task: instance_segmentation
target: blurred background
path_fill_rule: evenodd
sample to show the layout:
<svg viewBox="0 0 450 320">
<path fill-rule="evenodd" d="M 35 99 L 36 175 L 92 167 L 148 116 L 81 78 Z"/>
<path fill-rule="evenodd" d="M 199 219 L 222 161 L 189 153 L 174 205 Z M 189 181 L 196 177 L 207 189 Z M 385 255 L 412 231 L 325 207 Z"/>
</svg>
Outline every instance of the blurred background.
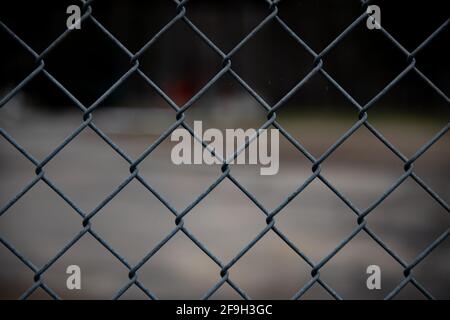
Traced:
<svg viewBox="0 0 450 320">
<path fill-rule="evenodd" d="M 46 70 L 87 108 L 130 69 L 130 58 L 88 19 L 44 57 Z M 38 160 L 42 160 L 81 124 L 83 115 L 72 100 L 40 73 L 0 109 L 0 126 Z M 0 235 L 40 268 L 82 229 L 80 216 L 41 180 L 0 217 Z M 367 120 L 408 158 L 450 122 L 449 104 L 414 72 L 410 72 L 371 107 Z M 222 69 L 223 59 L 181 20 L 172 25 L 139 59 L 141 70 L 177 104 L 182 106 Z M 45 166 L 46 176 L 87 214 L 129 176 L 129 164 L 88 127 Z M 364 20 L 324 56 L 324 68 L 361 106 L 368 102 L 410 64 L 406 56 L 380 31 L 368 30 Z M 274 20 L 268 23 L 232 56 L 232 69 L 270 105 L 277 103 L 314 67 L 314 58 Z M 449 212 L 409 178 L 367 216 L 368 227 L 408 264 L 450 226 Z M 95 124 L 134 160 L 165 130 L 176 121 L 174 110 L 138 74 L 133 74 L 99 105 L 93 115 Z M 173 214 L 137 181 L 133 181 L 93 218 L 91 227 L 133 266 L 175 227 Z M 315 75 L 277 111 L 277 121 L 317 159 L 358 120 L 358 110 L 322 74 Z M 403 162 L 362 126 L 322 164 L 322 174 L 361 211 L 368 207 L 403 174 Z M 277 227 L 314 262 L 319 262 L 357 227 L 355 214 L 323 183 L 316 180 L 277 215 Z M 266 226 L 264 214 L 227 179 L 185 216 L 185 226 L 225 264 Z M 362 231 L 321 269 L 321 278 L 346 299 L 381 299 L 403 280 L 403 267 Z M 42 275 L 46 283 L 65 299 L 109 298 L 128 282 L 128 270 L 88 233 Z M 309 281 L 311 268 L 271 231 L 231 268 L 230 277 L 252 298 L 288 299 Z M 159 298 L 199 298 L 220 279 L 220 268 L 180 232 L 137 272 L 142 283 Z M 134 54 L 177 14 L 175 1 L 146 1 L 96 0 L 92 2 L 93 16 Z M 265 1 L 221 1 L 191 0 L 186 5 L 186 16 L 225 53 L 230 51 L 271 12 Z M 186 111 L 187 123 L 201 119 L 205 128 L 259 128 L 266 120 L 266 111 L 235 79 L 226 73 Z M 316 52 L 320 52 L 364 11 L 360 1 L 283 1 L 278 5 L 280 18 Z M 140 175 L 180 212 L 220 176 L 220 166 L 175 166 L 169 158 L 173 143 L 168 138 L 139 165 Z M 275 208 L 311 175 L 311 162 L 280 135 L 280 172 L 274 176 L 260 176 L 257 165 L 233 165 L 230 172 L 269 210 Z M 19 0 L 0 4 L 0 20 L 38 53 L 46 49 L 66 28 L 66 8 L 77 1 L 36 2 Z M 410 53 L 449 18 L 444 2 L 374 1 L 381 9 L 381 25 Z M 37 67 L 34 57 L 0 26 L 0 100 Z M 35 177 L 35 167 L 4 138 L 0 137 L 0 209 Z M 414 163 L 414 172 L 447 203 L 450 197 L 449 138 L 447 133 Z M 450 242 L 448 238 L 413 270 L 417 280 L 437 298 L 450 299 Z M 449 26 L 445 28 L 416 56 L 417 66 L 447 97 L 450 91 L 449 66 Z M 33 284 L 33 273 L 4 246 L 0 246 L 0 299 L 15 299 Z M 67 290 L 65 268 L 74 263 L 82 269 L 82 290 Z M 382 290 L 368 290 L 366 268 L 374 263 L 382 269 Z M 330 296 L 316 283 L 303 298 L 327 300 Z M 416 288 L 408 284 L 396 298 L 413 299 L 424 298 Z M 225 284 L 212 298 L 238 298 L 237 294 Z M 135 286 L 122 297 L 132 299 L 145 297 Z M 47 298 L 46 293 L 38 289 L 30 298 Z"/>
</svg>

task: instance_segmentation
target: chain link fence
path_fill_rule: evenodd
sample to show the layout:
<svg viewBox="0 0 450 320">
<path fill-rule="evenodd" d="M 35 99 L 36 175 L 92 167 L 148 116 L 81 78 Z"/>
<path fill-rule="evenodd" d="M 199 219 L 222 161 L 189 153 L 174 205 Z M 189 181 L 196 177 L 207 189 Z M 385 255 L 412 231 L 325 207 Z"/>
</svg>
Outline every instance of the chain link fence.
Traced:
<svg viewBox="0 0 450 320">
<path fill-rule="evenodd" d="M 408 64 L 393 80 L 364 105 L 360 103 L 348 93 L 326 69 L 324 64 L 330 51 L 360 24 L 365 24 L 369 16 L 366 10 L 369 1 L 360 1 L 361 14 L 320 52 L 314 51 L 279 15 L 278 0 L 264 0 L 268 8 L 266 17 L 244 37 L 239 42 L 231 51 L 225 52 L 196 25 L 189 18 L 189 0 L 175 1 L 176 7 L 172 19 L 137 52 L 132 52 L 115 37 L 96 17 L 90 1 L 82 1 L 82 22 L 89 20 L 113 43 L 130 58 L 129 69 L 91 105 L 84 105 L 46 69 L 46 59 L 49 54 L 75 30 L 66 30 L 41 52 L 36 52 L 11 29 L 0 20 L 0 27 L 31 55 L 35 58 L 35 69 L 0 100 L 0 108 L 8 108 L 8 102 L 39 74 L 47 78 L 76 105 L 82 114 L 79 127 L 42 160 L 38 160 L 11 135 L 0 127 L 0 134 L 35 167 L 35 177 L 0 209 L 0 216 L 7 215 L 12 207 L 40 181 L 45 183 L 80 216 L 80 232 L 53 257 L 41 266 L 35 265 L 14 246 L 0 235 L 0 242 L 26 266 L 34 273 L 33 284 L 20 298 L 27 299 L 40 287 L 53 299 L 61 298 L 43 279 L 47 271 L 82 238 L 90 234 L 124 266 L 129 270 L 128 279 L 112 298 L 118 299 L 133 286 L 138 287 L 149 299 L 157 299 L 156 295 L 139 280 L 140 269 L 179 233 L 183 233 L 220 268 L 220 280 L 206 292 L 202 298 L 207 299 L 226 283 L 245 299 L 251 298 L 230 275 L 233 266 L 263 238 L 272 231 L 287 247 L 310 266 L 310 280 L 291 297 L 298 300 L 314 285 L 320 285 L 332 298 L 341 299 L 341 295 L 321 278 L 321 269 L 339 252 L 360 233 L 365 233 L 403 268 L 404 279 L 399 279 L 398 285 L 384 298 L 393 299 L 407 284 L 413 284 L 427 299 L 434 299 L 433 293 L 428 290 L 415 278 L 414 269 L 435 249 L 446 240 L 450 233 L 450 227 L 432 242 L 410 262 L 406 261 L 383 241 L 371 228 L 366 219 L 383 201 L 408 179 L 413 181 L 428 194 L 448 213 L 449 204 L 414 171 L 414 163 L 421 157 L 439 140 L 447 134 L 450 124 L 445 125 L 441 130 L 411 156 L 407 157 L 384 137 L 381 133 L 368 119 L 372 106 L 409 73 L 415 73 L 423 80 L 423 84 L 436 92 L 448 107 L 450 98 L 416 66 L 416 55 L 449 25 L 449 18 L 413 51 L 409 51 L 383 27 L 378 31 L 402 53 Z M 190 204 L 183 210 L 178 210 L 139 173 L 139 165 L 176 129 L 182 127 L 189 131 L 193 137 L 207 148 L 206 144 L 187 123 L 186 117 L 192 105 L 226 74 L 229 75 L 253 97 L 266 114 L 267 119 L 260 129 L 275 128 L 302 154 L 311 162 L 311 172 L 309 178 L 299 183 L 298 187 L 272 211 L 268 209 L 248 190 L 236 178 L 229 163 L 238 156 L 238 151 L 227 160 L 220 158 L 222 165 L 219 177 Z M 46 175 L 46 165 L 85 130 L 93 130 L 109 147 L 129 164 L 129 176 L 91 211 L 87 213 Z M 130 264 L 118 251 L 96 232 L 92 219 L 132 181 L 137 181 L 159 200 L 173 215 L 174 221 L 173 230 L 153 248 L 136 264 Z M 173 123 L 138 157 L 132 158 L 93 122 L 99 105 L 133 74 L 142 78 L 148 85 L 148 90 L 153 90 L 168 103 L 176 113 Z M 222 68 L 197 93 L 184 104 L 179 105 L 141 69 L 139 59 L 166 32 L 176 23 L 184 24 L 223 60 Z M 233 68 L 233 55 L 270 22 L 275 22 L 293 39 L 313 57 L 314 63 L 307 74 L 285 95 L 273 105 L 266 102 Z M 404 164 L 404 173 L 378 198 L 366 208 L 357 207 L 333 185 L 321 171 L 321 167 L 334 152 L 363 126 Z M 358 115 L 351 128 L 342 135 L 319 157 L 315 157 L 277 121 L 277 113 L 296 92 L 301 91 L 303 86 L 316 74 L 321 75 L 351 103 Z M 184 218 L 224 180 L 229 180 L 257 207 L 266 223 L 265 227 L 229 261 L 222 261 L 199 240 L 185 225 Z M 292 200 L 300 195 L 314 181 L 319 181 L 341 200 L 354 216 L 355 222 L 353 231 L 340 241 L 336 247 L 319 261 L 314 261 L 295 245 L 277 226 L 277 216 L 283 214 L 283 210 Z M 246 148 L 251 141 L 247 141 L 239 150 Z"/>
</svg>

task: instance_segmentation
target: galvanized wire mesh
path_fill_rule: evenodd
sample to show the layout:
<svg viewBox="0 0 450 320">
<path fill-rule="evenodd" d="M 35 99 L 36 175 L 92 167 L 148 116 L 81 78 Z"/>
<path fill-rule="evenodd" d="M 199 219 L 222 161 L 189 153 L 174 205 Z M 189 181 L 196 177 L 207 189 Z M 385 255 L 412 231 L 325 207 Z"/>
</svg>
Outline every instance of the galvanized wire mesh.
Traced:
<svg viewBox="0 0 450 320">
<path fill-rule="evenodd" d="M 384 298 L 392 299 L 408 284 L 415 286 L 426 298 L 433 299 L 433 295 L 415 279 L 413 270 L 450 235 L 450 228 L 433 241 L 409 263 L 404 260 L 372 231 L 366 220 L 367 216 L 407 179 L 411 179 L 427 193 L 448 213 L 450 206 L 415 173 L 414 164 L 429 148 L 445 135 L 450 127 L 449 123 L 410 157 L 406 157 L 383 136 L 368 120 L 369 109 L 408 73 L 415 73 L 449 105 L 449 97 L 416 67 L 416 55 L 430 43 L 434 37 L 448 27 L 449 19 L 431 34 L 413 51 L 408 51 L 383 27 L 379 30 L 405 57 L 408 64 L 396 77 L 367 103 L 361 105 L 326 70 L 323 63 L 329 51 L 361 23 L 365 23 L 368 16 L 366 12 L 367 1 L 361 1 L 361 15 L 320 52 L 315 52 L 278 14 L 279 0 L 264 0 L 268 7 L 268 15 L 229 52 L 224 52 L 190 20 L 188 12 L 189 0 L 175 0 L 176 10 L 172 19 L 137 52 L 131 52 L 96 19 L 90 1 L 82 0 L 82 21 L 89 20 L 107 37 L 130 58 L 130 68 L 91 105 L 84 105 L 47 70 L 45 62 L 47 55 L 73 31 L 66 30 L 41 52 L 36 52 L 13 31 L 0 20 L 0 26 L 35 59 L 35 69 L 0 100 L 0 107 L 7 107 L 7 103 L 29 82 L 39 74 L 43 74 L 82 111 L 82 123 L 62 143 L 41 161 L 34 157 L 1 127 L 0 134 L 27 159 L 35 166 L 35 177 L 0 210 L 0 216 L 4 214 L 40 181 L 44 182 L 81 217 L 82 227 L 77 235 L 43 266 L 36 266 L 0 235 L 0 242 L 34 273 L 34 284 L 20 297 L 25 299 L 40 287 L 53 298 L 58 299 L 59 295 L 43 281 L 43 274 L 85 235 L 90 234 L 129 270 L 128 279 L 112 298 L 120 298 L 131 286 L 136 286 L 151 299 L 157 299 L 156 295 L 139 280 L 139 270 L 164 246 L 179 232 L 183 233 L 220 268 L 220 280 L 203 295 L 204 300 L 210 297 L 226 282 L 244 299 L 250 298 L 231 277 L 229 271 L 247 252 L 269 232 L 273 232 L 294 252 L 311 267 L 311 279 L 291 298 L 299 299 L 315 284 L 321 285 L 334 299 L 341 299 L 340 295 L 321 278 L 320 271 L 335 255 L 359 233 L 364 232 L 403 268 L 404 279 Z M 187 129 L 193 137 L 207 147 L 186 122 L 186 114 L 194 103 L 225 74 L 228 74 L 250 94 L 267 114 L 267 120 L 260 129 L 275 127 L 302 154 L 311 162 L 312 174 L 293 192 L 273 210 L 269 210 L 234 177 L 229 164 L 252 140 L 248 141 L 228 159 L 219 158 L 222 164 L 220 176 L 190 204 L 182 211 L 176 210 L 139 172 L 139 166 L 178 126 Z M 93 123 L 96 107 L 133 74 L 138 75 L 176 111 L 174 122 L 139 157 L 133 159 Z M 46 175 L 46 165 L 82 132 L 91 129 L 121 157 L 129 163 L 129 176 L 90 212 L 85 212 Z M 98 234 L 90 221 L 133 180 L 138 181 L 164 205 L 175 217 L 173 230 L 143 257 L 136 265 L 132 265 Z M 142 54 L 151 49 L 156 40 L 176 23 L 183 23 L 223 60 L 222 68 L 186 104 L 178 105 L 142 71 L 138 60 Z M 314 63 L 306 76 L 275 104 L 270 105 L 247 83 L 235 72 L 232 65 L 233 55 L 269 22 L 276 22 L 291 37 L 314 58 Z M 404 163 L 404 172 L 382 195 L 366 208 L 358 208 L 336 188 L 329 181 L 321 172 L 321 164 L 361 127 L 365 127 L 389 150 Z M 341 136 L 319 157 L 315 157 L 277 121 L 277 111 L 316 74 L 320 74 L 346 98 L 358 112 L 358 116 L 351 128 Z M 184 224 L 184 218 L 215 188 L 227 178 L 253 203 L 257 206 L 266 222 L 266 226 L 229 261 L 222 261 L 189 231 Z M 290 202 L 315 180 L 320 181 L 345 204 L 355 216 L 355 228 L 333 250 L 319 261 L 314 261 L 301 251 L 276 225 L 276 218 Z"/>
</svg>

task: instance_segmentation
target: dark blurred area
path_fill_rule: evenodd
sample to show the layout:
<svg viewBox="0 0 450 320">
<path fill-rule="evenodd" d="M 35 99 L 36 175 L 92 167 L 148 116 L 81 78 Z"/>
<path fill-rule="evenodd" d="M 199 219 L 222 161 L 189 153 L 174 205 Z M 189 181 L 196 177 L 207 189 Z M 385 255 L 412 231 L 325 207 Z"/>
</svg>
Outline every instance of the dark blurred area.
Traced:
<svg viewBox="0 0 450 320">
<path fill-rule="evenodd" d="M 131 67 L 130 58 L 88 19 L 83 22 L 81 30 L 73 32 L 44 58 L 47 70 L 84 104 L 90 105 Z M 151 46 L 139 59 L 142 70 L 178 103 L 185 102 L 219 71 L 223 63 L 221 57 L 182 21 L 178 21 Z M 250 85 L 270 103 L 275 103 L 312 69 L 314 58 L 275 21 L 271 21 L 232 56 L 232 68 Z M 364 104 L 399 74 L 409 63 L 407 57 L 379 31 L 369 31 L 364 21 L 324 57 L 324 67 L 359 103 Z M 93 15 L 134 54 L 177 14 L 176 3 L 172 1 L 142 1 L 101 0 L 92 2 Z M 270 13 L 269 5 L 264 1 L 218 1 L 192 0 L 186 6 L 186 14 L 224 53 L 228 52 Z M 279 3 L 279 16 L 318 54 L 364 11 L 360 1 L 288 1 Z M 77 1 L 50 1 L 42 2 L 18 0 L 2 4 L 0 19 L 39 54 L 66 29 L 66 8 Z M 425 6 L 421 2 L 401 1 L 374 1 L 381 9 L 381 23 L 410 53 L 449 17 L 446 1 L 428 1 Z M 37 66 L 33 57 L 0 27 L 1 58 L 0 93 L 16 85 Z M 417 67 L 447 95 L 450 84 L 448 74 L 449 66 L 448 27 L 417 55 Z M 430 114 L 434 112 L 426 106 L 439 103 L 440 98 L 413 74 L 402 80 L 403 91 L 383 97 L 383 104 L 396 105 L 388 111 L 405 110 Z M 325 82 L 311 82 L 290 100 L 304 111 L 319 107 L 331 109 L 344 101 L 338 90 L 330 90 L 325 99 L 318 99 L 329 87 Z M 38 81 L 24 88 L 24 92 L 32 97 L 36 104 L 59 108 L 68 102 L 48 81 Z M 129 103 L 139 100 L 147 94 L 149 87 L 144 81 L 137 81 L 112 95 L 105 105 Z M 226 85 L 218 84 L 216 90 L 224 94 L 230 93 Z"/>
</svg>

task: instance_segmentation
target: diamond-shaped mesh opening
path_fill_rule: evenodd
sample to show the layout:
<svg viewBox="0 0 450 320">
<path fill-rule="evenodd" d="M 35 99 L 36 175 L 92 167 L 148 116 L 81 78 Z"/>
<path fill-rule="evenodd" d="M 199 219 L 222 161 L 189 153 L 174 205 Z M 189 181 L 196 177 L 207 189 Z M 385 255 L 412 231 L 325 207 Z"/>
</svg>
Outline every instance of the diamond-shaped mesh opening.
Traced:
<svg viewBox="0 0 450 320">
<path fill-rule="evenodd" d="M 47 186 L 43 182 L 39 182 L 30 190 L 4 214 L 0 218 L 1 223 L 0 228 L 2 236 L 14 246 L 26 257 L 32 261 L 36 266 L 41 266 L 58 253 L 78 232 L 81 224 L 81 220 L 75 211 Z M 58 225 L 58 230 L 57 234 L 53 234 L 54 224 Z"/>
<path fill-rule="evenodd" d="M 90 20 L 84 20 L 82 28 L 70 34 L 65 41 L 61 42 L 57 47 L 48 54 L 48 62 L 47 70 L 60 82 L 82 103 L 88 107 L 93 103 L 121 78 L 126 72 L 132 68 L 129 57 L 118 47 Z M 114 57 L 114 62 L 102 58 L 105 53 Z M 88 81 L 94 81 L 96 85 L 90 86 Z M 79 79 L 88 79 L 90 80 L 80 82 Z"/>
<path fill-rule="evenodd" d="M 62 288 L 57 292 L 60 297 L 64 299 L 78 299 L 82 298 L 95 299 L 109 299 L 122 285 L 128 281 L 128 269 L 115 257 L 109 252 L 94 238 L 88 234 L 83 237 L 47 270 L 43 276 L 46 283 L 52 288 L 60 288 L 59 282 L 65 283 L 70 275 L 67 272 L 68 267 L 75 265 L 80 268 L 81 276 L 81 290 L 71 290 L 66 287 Z"/>
<path fill-rule="evenodd" d="M 281 108 L 277 113 L 280 125 L 285 129 L 312 154 L 317 157 L 327 150 L 331 145 L 357 122 L 358 118 L 358 109 L 352 104 L 328 81 L 321 74 L 316 74 L 303 86 L 296 92 L 292 96 Z"/>
<path fill-rule="evenodd" d="M 311 169 L 312 165 L 310 161 L 293 146 L 285 137 L 280 134 L 279 142 L 280 146 L 278 151 L 279 155 L 278 164 L 275 163 L 277 159 L 275 150 L 268 150 L 272 161 L 267 164 L 262 164 L 259 156 L 256 165 L 250 164 L 238 164 L 232 165 L 232 174 L 245 189 L 249 192 L 268 210 L 272 210 L 279 206 L 287 197 L 304 183 L 312 174 Z M 261 169 L 272 167 L 272 174 L 265 175 L 261 175 Z M 271 138 L 273 127 L 268 127 L 268 141 L 271 142 Z M 252 144 L 256 144 L 260 147 L 259 140 L 255 140 Z"/>
<path fill-rule="evenodd" d="M 164 33 L 142 54 L 142 69 L 157 85 L 161 87 L 174 102 L 181 105 L 185 103 L 190 99 L 212 79 L 220 70 L 222 61 L 215 51 L 204 43 L 199 36 L 183 23 L 178 21 Z M 181 37 L 185 39 L 189 42 L 189 49 L 183 46 L 177 39 Z M 161 65 L 163 65 L 166 71 L 162 72 Z M 199 68 L 194 68 L 194 66 L 202 66 Z"/>
<path fill-rule="evenodd" d="M 320 1 L 308 0 L 306 1 L 281 1 L 279 7 L 279 15 L 289 26 L 295 32 L 315 50 L 322 50 L 335 38 L 339 35 L 339 31 L 343 30 L 355 20 L 361 13 L 360 8 L 357 4 L 347 8 L 342 6 L 342 2 L 338 0 Z M 320 31 L 320 37 L 316 36 L 319 29 Z"/>
<path fill-rule="evenodd" d="M 138 74 L 132 74 L 129 78 L 120 85 L 113 93 L 100 103 L 99 107 L 94 114 L 94 122 L 97 128 L 111 139 L 119 148 L 130 156 L 136 159 L 151 145 L 162 135 L 164 131 L 176 121 L 176 113 L 160 95 Z"/>
<path fill-rule="evenodd" d="M 304 285 L 309 279 L 310 268 L 305 262 L 280 239 L 273 232 L 269 232 L 245 255 L 242 257 L 230 271 L 230 275 L 235 279 L 248 294 L 258 299 L 288 299 L 292 297 L 300 287 Z"/>
<path fill-rule="evenodd" d="M 173 148 L 181 142 L 172 141 L 170 136 L 162 142 L 143 160 L 139 166 L 140 174 L 150 186 L 173 206 L 179 210 L 182 211 L 211 186 L 220 177 L 221 173 L 219 164 L 207 165 L 203 163 L 199 164 L 194 164 L 194 152 L 191 152 L 191 161 L 192 165 L 174 164 L 171 159 Z M 200 150 L 199 154 L 203 154 L 202 145 L 190 135 L 188 141 L 193 148 Z M 173 184 L 174 180 L 178 180 L 177 184 Z"/>
<path fill-rule="evenodd" d="M 372 134 L 367 128 L 361 127 L 355 132 L 322 163 L 323 174 L 335 188 L 362 210 L 365 209 L 381 197 L 385 191 L 389 189 L 404 173 L 402 161 L 399 159 L 376 138 Z M 370 184 L 366 182 L 370 180 Z"/>
<path fill-rule="evenodd" d="M 148 41 L 156 34 L 170 21 L 175 18 L 176 14 L 175 9 L 177 4 L 172 1 L 162 1 L 142 2 L 138 0 L 130 0 L 125 3 L 119 0 L 112 0 L 108 1 L 96 1 L 92 2 L 92 8 L 95 12 L 95 16 L 103 25 L 110 32 L 132 52 L 136 52 Z M 118 24 L 115 18 L 118 14 L 122 16 L 122 23 Z"/>
<path fill-rule="evenodd" d="M 253 128 L 255 129 L 259 128 L 267 121 L 266 112 L 256 100 L 245 90 L 240 85 L 231 75 L 225 74 L 219 79 L 197 100 L 193 104 L 186 112 L 186 123 L 193 127 L 195 121 L 202 121 L 203 132 L 209 128 L 217 128 L 222 130 L 225 136 L 225 129 L 236 129 L 240 128 L 245 129 Z"/>
<path fill-rule="evenodd" d="M 138 271 L 139 277 L 146 286 L 159 297 L 165 299 L 198 299 L 202 297 L 207 290 L 215 284 L 219 277 L 219 267 L 206 256 L 197 246 L 187 239 L 185 235 L 178 233 L 168 242 Z"/>
<path fill-rule="evenodd" d="M 365 20 L 363 20 L 346 36 L 334 46 L 324 58 L 324 66 L 339 84 L 360 103 L 366 103 L 385 87 L 408 66 L 406 58 L 399 49 L 380 32 L 376 30 L 369 30 L 366 26 Z M 350 81 L 352 80 L 344 75 L 348 72 L 352 72 L 353 77 L 360 79 L 359 81 Z M 354 46 L 354 42 L 361 43 L 359 46 Z"/>
<path fill-rule="evenodd" d="M 263 28 L 259 30 L 233 55 L 233 59 L 237 60 L 236 72 L 262 97 L 270 104 L 276 103 L 296 85 L 313 67 L 313 57 L 291 37 L 286 32 L 276 21 L 271 20 L 266 23 Z M 268 41 L 272 44 L 268 50 L 262 50 L 263 46 L 266 41 Z M 288 61 L 291 67 L 287 69 L 279 67 Z M 238 62 L 245 61 L 252 59 L 252 64 L 242 63 Z M 261 71 L 259 73 L 255 72 L 257 70 Z"/>
<path fill-rule="evenodd" d="M 188 228 L 209 248 L 221 259 L 227 261 L 237 254 L 244 245 L 253 239 L 256 234 L 265 227 L 265 220 L 264 216 L 256 206 L 229 181 L 224 181 L 186 216 L 185 221 Z M 222 196 L 227 193 L 227 198 Z M 229 238 L 231 233 L 233 237 Z"/>
<path fill-rule="evenodd" d="M 382 299 L 390 293 L 398 284 L 402 278 L 402 267 L 381 247 L 368 235 L 363 231 L 358 234 L 344 247 L 320 270 L 323 280 L 332 287 L 336 289 L 345 299 L 357 300 L 374 299 Z M 369 266 L 375 266 L 379 267 L 381 279 L 380 284 L 381 289 L 369 289 L 367 282 L 372 283 L 369 277 L 374 274 Z"/>
<path fill-rule="evenodd" d="M 12 97 L 4 107 L 0 109 L 0 126 L 34 157 L 41 160 L 51 153 L 63 140 L 78 128 L 82 121 L 82 114 L 74 103 L 42 74 L 39 74 L 29 82 L 25 86 L 18 94 Z M 43 91 L 48 92 L 57 105 L 52 108 L 48 107 L 44 97 L 40 100 L 31 98 L 34 93 Z"/>
<path fill-rule="evenodd" d="M 387 0 L 379 0 L 375 3 L 383 10 L 382 23 L 383 27 L 388 30 L 393 35 L 397 38 L 402 39 L 402 45 L 409 50 L 413 50 L 448 19 L 448 15 L 446 11 L 445 3 L 438 1 L 433 1 L 431 6 L 398 6 Z M 405 23 L 397 24 L 396 20 L 399 14 L 407 16 L 409 21 L 418 21 L 420 20 L 428 22 L 423 24 L 409 23 Z"/>
<path fill-rule="evenodd" d="M 450 110 L 445 101 L 414 72 L 410 72 L 379 100 L 373 106 L 368 112 L 370 123 L 391 143 L 406 156 L 410 157 L 421 147 L 427 143 L 443 128 L 447 125 L 450 117 Z M 410 87 L 416 87 L 421 90 L 412 91 Z M 447 140 L 444 136 L 442 140 Z"/>
<path fill-rule="evenodd" d="M 48 175 L 54 183 L 84 210 L 92 210 L 119 187 L 129 177 L 129 164 L 96 134 L 90 128 L 86 128 L 58 153 L 44 168 Z M 96 192 L 91 192 L 91 188 L 95 188 Z"/>
<path fill-rule="evenodd" d="M 411 261 L 430 243 L 450 227 L 450 217 L 444 208 L 438 204 L 415 182 L 409 179 L 404 182 L 370 214 L 367 218 L 372 229 L 395 251 L 403 258 L 407 261 Z M 414 201 L 405 201 L 405 199 L 417 199 Z"/>
<path fill-rule="evenodd" d="M 173 216 L 168 209 L 163 206 L 160 201 L 145 189 L 137 180 L 133 181 L 99 212 L 92 220 L 94 226 L 96 231 L 123 256 L 131 263 L 136 263 L 165 236 L 174 228 L 174 220 Z"/>
<path fill-rule="evenodd" d="M 41 3 L 24 0 L 5 3 L 0 14 L 1 21 L 14 30 L 14 32 L 26 42 L 30 46 L 37 51 L 42 51 L 62 33 L 66 30 L 66 18 L 67 20 L 66 10 L 69 5 L 78 4 L 71 0 L 63 0 L 56 2 L 50 6 Z"/>
<path fill-rule="evenodd" d="M 315 180 L 290 203 L 280 213 L 276 218 L 277 224 L 281 231 L 309 257 L 317 261 L 333 249 L 340 241 L 340 240 L 351 232 L 355 226 L 356 217 L 345 204 L 341 201 L 325 186 L 320 181 Z M 319 237 L 320 241 L 316 241 Z"/>
<path fill-rule="evenodd" d="M 227 52 L 231 50 L 266 17 L 269 13 L 267 4 L 262 1 L 257 1 L 253 0 L 236 3 L 227 1 L 217 1 L 215 4 L 204 0 L 202 1 L 193 1 L 189 8 L 189 18 L 200 28 L 205 31 L 205 35 L 212 39 L 217 39 L 216 44 L 222 51 Z M 222 25 L 227 22 L 232 21 L 242 27 L 240 29 L 226 30 Z M 250 9 L 253 14 L 248 14 Z"/>
</svg>

